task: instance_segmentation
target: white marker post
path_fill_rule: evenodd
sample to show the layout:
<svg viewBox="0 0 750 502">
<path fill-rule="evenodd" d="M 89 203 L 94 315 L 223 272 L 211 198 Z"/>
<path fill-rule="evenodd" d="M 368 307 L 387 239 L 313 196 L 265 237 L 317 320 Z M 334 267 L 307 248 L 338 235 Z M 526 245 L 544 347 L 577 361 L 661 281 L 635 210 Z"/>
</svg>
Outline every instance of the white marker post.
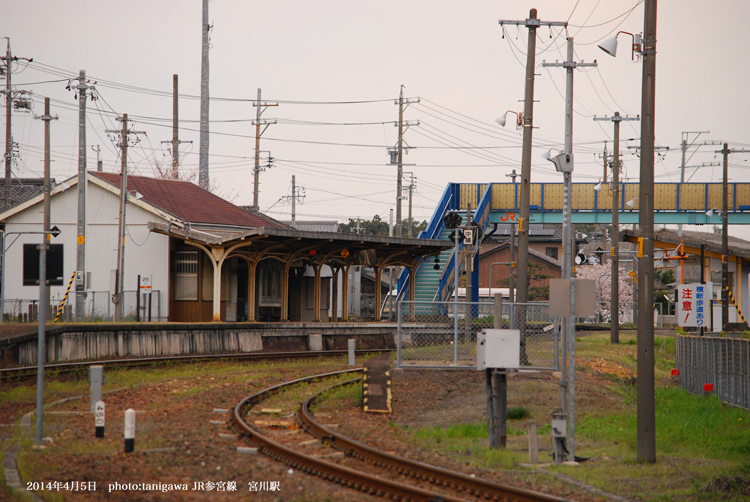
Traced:
<svg viewBox="0 0 750 502">
<path fill-rule="evenodd" d="M 105 405 L 103 401 L 96 402 L 95 419 L 95 438 L 104 438 L 105 416 Z"/>
<path fill-rule="evenodd" d="M 102 400 L 103 369 L 103 366 L 99 365 L 89 366 L 90 382 L 90 394 L 91 398 L 90 403 L 90 413 L 96 413 L 96 404 Z"/>
<path fill-rule="evenodd" d="M 351 366 L 355 366 L 355 343 L 356 343 L 355 339 L 349 339 L 348 342 L 348 365 Z"/>
<path fill-rule="evenodd" d="M 124 439 L 125 445 L 125 453 L 130 453 L 134 451 L 135 432 L 136 412 L 132 409 L 128 409 L 125 413 Z"/>
</svg>

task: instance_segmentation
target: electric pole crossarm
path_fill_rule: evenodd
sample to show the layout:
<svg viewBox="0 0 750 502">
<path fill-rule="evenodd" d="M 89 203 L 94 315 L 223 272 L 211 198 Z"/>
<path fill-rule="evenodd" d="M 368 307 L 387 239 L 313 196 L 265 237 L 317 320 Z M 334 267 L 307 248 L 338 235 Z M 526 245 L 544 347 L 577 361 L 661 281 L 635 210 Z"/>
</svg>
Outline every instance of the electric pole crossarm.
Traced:
<svg viewBox="0 0 750 502">
<path fill-rule="evenodd" d="M 266 125 L 265 126 L 258 134 L 259 137 L 263 137 L 262 136 L 269 126 L 272 125 L 277 124 L 277 121 L 275 119 L 273 120 L 262 119 L 258 121 L 251 121 L 252 125 L 256 125 L 257 126 L 262 125 Z"/>
<path fill-rule="evenodd" d="M 253 108 L 254 107 L 262 107 L 261 114 L 269 107 L 274 106 L 279 106 L 278 102 L 271 103 L 267 102 L 260 103 L 256 101 L 252 103 Z"/>
<path fill-rule="evenodd" d="M 631 121 L 640 121 L 640 116 L 633 117 L 616 115 L 611 117 L 606 116 L 600 117 L 594 116 L 593 119 L 595 121 L 610 121 L 614 122 Z"/>
<path fill-rule="evenodd" d="M 190 140 L 180 140 L 176 142 L 171 140 L 165 140 L 160 142 L 162 144 L 167 144 L 171 145 L 176 144 L 181 144 L 185 143 L 187 144 L 191 144 L 194 142 Z"/>
<path fill-rule="evenodd" d="M 567 22 L 543 21 L 533 18 L 523 20 L 499 20 L 499 23 L 501 26 L 506 25 L 514 25 L 518 26 L 523 25 L 528 28 L 532 27 L 536 28 L 544 26 L 552 27 L 554 26 L 565 27 L 569 26 Z"/>
<path fill-rule="evenodd" d="M 591 63 L 579 62 L 572 61 L 559 63 L 558 62 L 552 63 L 548 63 L 543 60 L 542 67 L 562 67 L 568 69 L 574 69 L 578 67 L 597 67 L 597 63 L 595 59 L 595 61 Z"/>
</svg>

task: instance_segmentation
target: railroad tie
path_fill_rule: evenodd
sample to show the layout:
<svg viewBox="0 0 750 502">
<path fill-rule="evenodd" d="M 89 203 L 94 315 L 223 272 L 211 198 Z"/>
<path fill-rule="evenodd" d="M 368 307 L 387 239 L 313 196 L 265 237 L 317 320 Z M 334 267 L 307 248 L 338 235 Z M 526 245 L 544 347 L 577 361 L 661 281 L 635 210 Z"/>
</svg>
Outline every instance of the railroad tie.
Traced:
<svg viewBox="0 0 750 502">
<path fill-rule="evenodd" d="M 743 322 L 747 323 L 747 322 L 739 307 L 736 302 L 732 293 L 728 286 L 725 288 L 727 291 L 730 299 L 734 305 L 737 311 Z"/>
</svg>

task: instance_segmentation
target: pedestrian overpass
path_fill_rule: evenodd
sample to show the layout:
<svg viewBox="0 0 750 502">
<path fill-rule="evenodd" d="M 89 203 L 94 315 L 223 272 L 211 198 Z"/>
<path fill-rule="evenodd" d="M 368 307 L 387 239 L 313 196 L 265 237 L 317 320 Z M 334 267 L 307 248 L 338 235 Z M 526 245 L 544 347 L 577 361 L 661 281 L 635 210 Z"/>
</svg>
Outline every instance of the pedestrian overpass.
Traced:
<svg viewBox="0 0 750 502">
<path fill-rule="evenodd" d="M 458 211 L 466 221 L 467 211 L 471 210 L 473 220 L 484 230 L 494 223 L 518 223 L 520 203 L 520 185 L 516 183 L 467 184 L 451 183 L 446 187 L 425 231 L 420 232 L 418 238 L 435 239 L 447 239 L 449 232 L 444 225 L 443 216 L 450 211 Z M 722 183 L 655 183 L 654 188 L 654 224 L 712 225 L 722 223 L 721 209 L 723 205 Z M 453 249 L 445 251 L 439 256 L 441 267 L 437 272 L 432 266 L 422 266 L 416 271 L 413 293 L 406 272 L 398 279 L 398 298 L 412 298 L 418 301 L 444 301 L 452 295 L 454 271 Z M 608 183 L 572 183 L 572 222 L 584 224 L 612 224 L 613 191 Z M 531 183 L 529 224 L 548 223 L 561 224 L 564 199 L 564 183 Z M 750 225 L 750 183 L 729 183 L 727 187 L 728 203 L 728 222 L 732 225 Z M 638 224 L 639 183 L 620 183 L 619 224 Z M 478 253 L 475 253 L 471 284 L 478 286 Z M 459 260 L 459 274 L 463 272 L 464 260 Z M 479 241 L 471 245 L 478 249 Z M 466 247 L 462 241 L 460 251 Z M 476 292 L 472 291 L 472 298 L 476 298 Z"/>
<path fill-rule="evenodd" d="M 654 224 L 682 224 L 689 225 L 720 224 L 722 220 L 719 211 L 722 207 L 722 183 L 656 183 L 654 187 Z M 476 209 L 485 195 L 490 196 L 490 223 L 511 222 L 516 221 L 520 205 L 520 185 L 511 183 L 489 184 L 452 184 L 446 188 L 443 198 L 448 195 L 448 210 L 465 211 L 469 208 Z M 613 197 L 612 186 L 602 182 L 600 190 L 596 190 L 597 183 L 572 183 L 572 223 L 611 224 Z M 529 223 L 561 223 L 564 197 L 564 185 L 560 183 L 532 183 L 530 187 L 530 212 Z M 729 224 L 750 224 L 750 183 L 730 183 L 727 188 Z M 619 220 L 621 224 L 638 224 L 639 183 L 620 183 Z M 714 211 L 711 216 L 707 215 L 708 211 Z M 441 210 L 438 206 L 436 214 Z"/>
</svg>

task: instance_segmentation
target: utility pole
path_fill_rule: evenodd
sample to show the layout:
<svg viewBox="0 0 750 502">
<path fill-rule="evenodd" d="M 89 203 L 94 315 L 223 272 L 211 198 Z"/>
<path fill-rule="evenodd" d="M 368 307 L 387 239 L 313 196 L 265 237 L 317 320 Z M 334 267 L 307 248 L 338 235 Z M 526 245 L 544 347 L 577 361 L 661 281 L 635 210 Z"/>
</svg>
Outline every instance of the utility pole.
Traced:
<svg viewBox="0 0 750 502">
<path fill-rule="evenodd" d="M 402 174 L 408 174 L 410 177 L 410 181 L 408 187 L 407 187 L 409 195 L 408 196 L 408 227 L 407 236 L 412 239 L 413 235 L 413 222 L 412 211 L 413 191 L 416 187 L 416 178 L 413 173 L 407 172 Z"/>
<path fill-rule="evenodd" d="M 202 44 L 201 87 L 200 124 L 199 170 L 199 186 L 205 189 L 209 189 L 209 165 L 208 161 L 209 147 L 209 46 L 210 32 L 212 28 L 208 20 L 208 4 L 209 0 L 203 0 L 202 9 Z"/>
<path fill-rule="evenodd" d="M 571 36 L 567 40 L 567 60 L 563 63 L 543 63 L 543 66 L 563 66 L 566 70 L 565 142 L 565 161 L 571 165 L 563 170 L 564 182 L 563 230 L 563 279 L 569 279 L 570 291 L 569 297 L 570 305 L 569 317 L 562 319 L 564 342 L 568 348 L 570 360 L 568 382 L 568 409 L 567 413 L 569 426 L 568 437 L 568 448 L 571 461 L 575 458 L 575 315 L 575 273 L 573 262 L 575 235 L 572 223 L 572 199 L 573 143 L 572 139 L 573 127 L 573 70 L 577 67 L 587 67 L 596 66 L 596 63 L 578 63 L 573 60 L 574 54 L 574 40 Z M 556 166 L 559 170 L 561 166 L 556 162 Z"/>
<path fill-rule="evenodd" d="M 607 117 L 601 118 L 594 117 L 594 121 L 602 121 L 611 120 L 614 125 L 614 150 L 612 164 L 612 207 L 611 252 L 611 306 L 610 310 L 611 318 L 611 343 L 619 344 L 619 210 L 620 197 L 619 191 L 620 153 L 619 143 L 620 133 L 620 122 L 640 120 L 636 117 L 622 117 L 618 110 L 611 119 Z M 605 143 L 605 166 L 606 162 L 606 141 Z"/>
<path fill-rule="evenodd" d="M 604 141 L 604 150 L 601 158 L 603 159 L 603 170 L 602 183 L 605 184 L 607 183 L 608 173 L 608 160 L 607 141 Z M 595 119 L 596 121 L 596 116 Z"/>
<path fill-rule="evenodd" d="M 127 181 L 127 159 L 128 139 L 130 134 L 147 134 L 143 131 L 136 131 L 128 130 L 128 114 L 123 114 L 122 118 L 116 119 L 122 122 L 122 127 L 121 131 L 113 130 L 107 130 L 108 133 L 120 133 L 121 139 L 120 147 L 121 149 L 121 178 L 118 235 L 117 262 L 115 285 L 115 293 L 112 300 L 115 305 L 115 321 L 123 321 L 123 313 L 124 301 L 123 295 L 124 285 L 124 264 L 126 221 Z"/>
<path fill-rule="evenodd" d="M 417 98 L 415 101 L 408 98 L 404 100 L 403 91 L 404 85 L 401 85 L 399 100 L 395 103 L 399 105 L 399 120 L 397 125 L 398 129 L 397 162 L 397 189 L 396 193 L 397 197 L 396 218 L 396 230 L 395 235 L 399 238 L 402 234 L 402 224 L 403 174 L 403 160 L 404 144 L 403 135 L 407 128 L 413 125 L 419 125 L 419 122 L 403 121 L 403 115 L 405 107 L 414 102 L 419 103 L 421 99 Z"/>
<path fill-rule="evenodd" d="M 296 182 L 295 175 L 293 175 L 292 178 L 292 226 L 295 227 L 296 221 Z"/>
<path fill-rule="evenodd" d="M 412 205 L 413 197 L 413 191 L 416 185 L 416 179 L 411 172 L 411 176 L 409 188 L 409 198 L 408 221 L 409 226 L 408 231 L 408 237 L 411 238 L 413 237 L 413 220 L 412 211 L 413 203 Z"/>
<path fill-rule="evenodd" d="M 46 96 L 44 115 L 40 117 L 34 117 L 44 122 L 44 138 L 45 142 L 44 159 L 44 181 L 43 192 L 44 196 L 43 205 L 43 232 L 49 232 L 51 225 L 51 206 L 50 193 L 51 189 L 50 172 L 51 168 L 50 137 L 50 122 L 53 120 L 58 120 L 58 116 L 51 116 L 50 109 L 50 98 Z M 40 326 L 43 324 L 41 320 L 41 312 L 44 311 L 45 317 L 49 308 L 50 300 L 49 288 L 45 286 L 44 295 L 40 295 L 40 303 L 39 307 L 40 315 Z M 46 276 L 40 276 L 40 284 L 47 285 Z M 45 234 L 45 243 L 48 243 L 50 239 L 50 233 Z M 46 261 L 46 246 L 43 250 L 44 254 L 43 256 Z M 40 261 L 42 260 L 42 256 L 40 256 Z"/>
<path fill-rule="evenodd" d="M 180 145 L 179 136 L 179 109 L 178 86 L 178 75 L 173 73 L 173 116 L 172 139 L 172 165 L 174 178 L 179 180 L 179 143 Z"/>
<path fill-rule="evenodd" d="M 47 277 L 47 251 L 49 247 L 50 234 L 49 233 L 50 227 L 50 122 L 59 118 L 50 114 L 50 98 L 46 96 L 44 115 L 40 117 L 34 117 L 44 121 L 44 174 L 43 235 L 42 242 L 40 246 L 39 293 L 38 324 L 37 369 L 36 423 L 35 442 L 38 447 L 42 444 L 43 429 L 44 385 L 44 372 L 46 345 L 46 322 L 49 305 L 49 291 Z"/>
<path fill-rule="evenodd" d="M 500 20 L 498 24 L 502 26 L 506 24 L 525 25 L 529 31 L 528 37 L 523 124 L 522 161 L 518 234 L 518 263 L 516 303 L 526 304 L 528 298 L 528 260 L 529 238 L 528 230 L 530 207 L 530 185 L 533 121 L 534 74 L 535 64 L 536 31 L 542 24 L 552 26 L 567 26 L 566 22 L 541 22 L 537 17 L 537 9 L 531 9 L 529 19 L 512 21 Z M 526 328 L 526 321 L 525 308 L 519 308 L 516 318 L 517 326 L 521 331 L 521 339 L 525 340 Z"/>
<path fill-rule="evenodd" d="M 75 318 L 79 323 L 85 319 L 86 291 L 85 245 L 86 223 L 86 186 L 87 182 L 86 141 L 86 110 L 87 90 L 94 87 L 87 84 L 85 69 L 79 71 L 78 85 L 73 87 L 78 92 L 79 110 L 79 151 L 77 192 L 78 198 L 77 241 L 76 278 L 75 284 L 76 296 Z"/>
<path fill-rule="evenodd" d="M 515 270 L 517 265 L 515 255 L 516 246 L 515 237 L 516 232 L 514 223 L 510 222 L 510 261 L 511 263 L 509 273 L 509 303 L 515 303 L 515 277 L 516 273 Z M 511 173 L 504 175 L 511 178 L 515 189 L 516 179 L 519 176 L 514 168 Z"/>
<path fill-rule="evenodd" d="M 13 60 L 10 47 L 10 39 L 7 38 L 6 58 L 4 58 L 6 65 L 5 71 L 6 83 L 5 97 L 6 105 L 6 138 L 5 161 L 5 209 L 10 208 L 11 163 L 12 153 L 12 135 L 11 131 L 12 119 L 12 104 L 11 77 L 12 73 L 11 68 L 11 64 Z"/>
<path fill-rule="evenodd" d="M 657 24 L 657 0 L 645 0 L 644 13 L 642 88 L 640 176 L 639 197 L 639 219 L 641 250 L 639 254 L 638 287 L 638 307 L 639 313 L 637 337 L 637 457 L 640 463 L 656 463 L 655 429 L 654 330 L 653 320 L 654 222 L 654 157 L 655 135 L 655 87 Z"/>
<path fill-rule="evenodd" d="M 723 143 L 723 149 L 715 152 L 723 154 L 723 179 L 722 202 L 722 297 L 722 331 L 726 331 L 729 321 L 729 310 L 728 289 L 730 286 L 729 281 L 728 262 L 729 258 L 728 241 L 728 157 L 729 153 L 750 153 L 750 151 L 733 149 L 729 149 L 728 143 Z"/>
<path fill-rule="evenodd" d="M 293 174 L 292 179 L 292 195 L 282 197 L 282 198 L 291 200 L 292 212 L 292 227 L 296 227 L 296 201 L 298 200 L 302 201 L 305 197 L 305 191 L 304 187 L 298 187 L 296 184 L 296 178 Z"/>
<path fill-rule="evenodd" d="M 5 170 L 5 209 L 9 209 L 12 203 L 11 198 L 12 172 L 13 147 L 12 132 L 12 111 L 16 97 L 26 94 L 30 94 L 30 91 L 18 90 L 13 90 L 11 85 L 12 75 L 12 62 L 22 59 L 30 62 L 34 59 L 22 58 L 12 56 L 10 45 L 10 39 L 5 36 L 7 43 L 5 57 L 0 57 L 5 63 L 4 71 L 0 73 L 5 73 L 6 85 L 6 89 L 2 91 L 5 95 L 6 113 L 6 129 Z"/>
<path fill-rule="evenodd" d="M 686 158 L 687 150 L 694 145 L 700 135 L 706 133 L 707 135 L 711 131 L 682 131 L 681 152 L 681 165 L 680 169 L 681 173 L 680 180 L 680 189 L 685 182 L 685 168 L 690 167 L 717 166 L 721 164 L 713 162 L 701 164 L 700 166 L 687 166 L 685 163 L 691 159 L 695 152 L 688 158 Z M 703 145 L 721 145 L 721 141 L 705 141 L 699 144 L 698 143 L 698 148 Z M 682 224 L 678 224 L 678 235 L 682 238 Z M 688 142 L 690 134 L 696 134 L 695 138 L 689 144 Z M 682 268 L 682 261 L 680 261 L 680 268 Z"/>
<path fill-rule="evenodd" d="M 256 127 L 255 150 L 254 184 L 253 199 L 253 209 L 259 212 L 259 174 L 261 169 L 260 166 L 260 138 L 270 124 L 276 124 L 276 120 L 270 121 L 265 119 L 261 120 L 261 114 L 270 106 L 278 106 L 278 103 L 271 103 L 265 102 L 261 103 L 261 89 L 259 88 L 257 92 L 257 102 L 253 103 L 256 108 L 256 120 L 253 122 Z M 265 126 L 261 132 L 261 124 Z"/>
<path fill-rule="evenodd" d="M 729 289 L 728 276 L 728 262 L 729 258 L 728 243 L 728 161 L 729 150 L 728 144 L 724 142 L 724 147 L 721 152 L 723 155 L 723 174 L 722 207 L 722 331 L 727 331 L 729 320 L 728 287 Z"/>
<path fill-rule="evenodd" d="M 389 266 L 389 292 L 388 296 L 389 302 L 389 321 L 393 321 L 393 282 L 394 270 L 393 266 Z M 394 227 L 394 213 L 392 207 L 389 212 L 389 237 L 393 237 Z"/>
<path fill-rule="evenodd" d="M 172 130 L 172 141 L 162 141 L 161 144 L 170 144 L 172 148 L 172 166 L 170 174 L 170 179 L 179 179 L 179 164 L 180 160 L 179 151 L 179 145 L 184 142 L 179 140 L 179 105 L 178 82 L 178 74 L 173 74 L 173 107 Z M 192 141 L 186 141 L 183 143 L 192 143 Z"/>
<path fill-rule="evenodd" d="M 100 145 L 96 145 L 96 146 L 92 145 L 91 147 L 92 151 L 96 152 L 97 156 L 97 162 L 96 164 L 98 173 L 99 171 L 100 173 L 103 169 L 102 161 L 100 159 L 100 151 L 101 153 Z"/>
</svg>

